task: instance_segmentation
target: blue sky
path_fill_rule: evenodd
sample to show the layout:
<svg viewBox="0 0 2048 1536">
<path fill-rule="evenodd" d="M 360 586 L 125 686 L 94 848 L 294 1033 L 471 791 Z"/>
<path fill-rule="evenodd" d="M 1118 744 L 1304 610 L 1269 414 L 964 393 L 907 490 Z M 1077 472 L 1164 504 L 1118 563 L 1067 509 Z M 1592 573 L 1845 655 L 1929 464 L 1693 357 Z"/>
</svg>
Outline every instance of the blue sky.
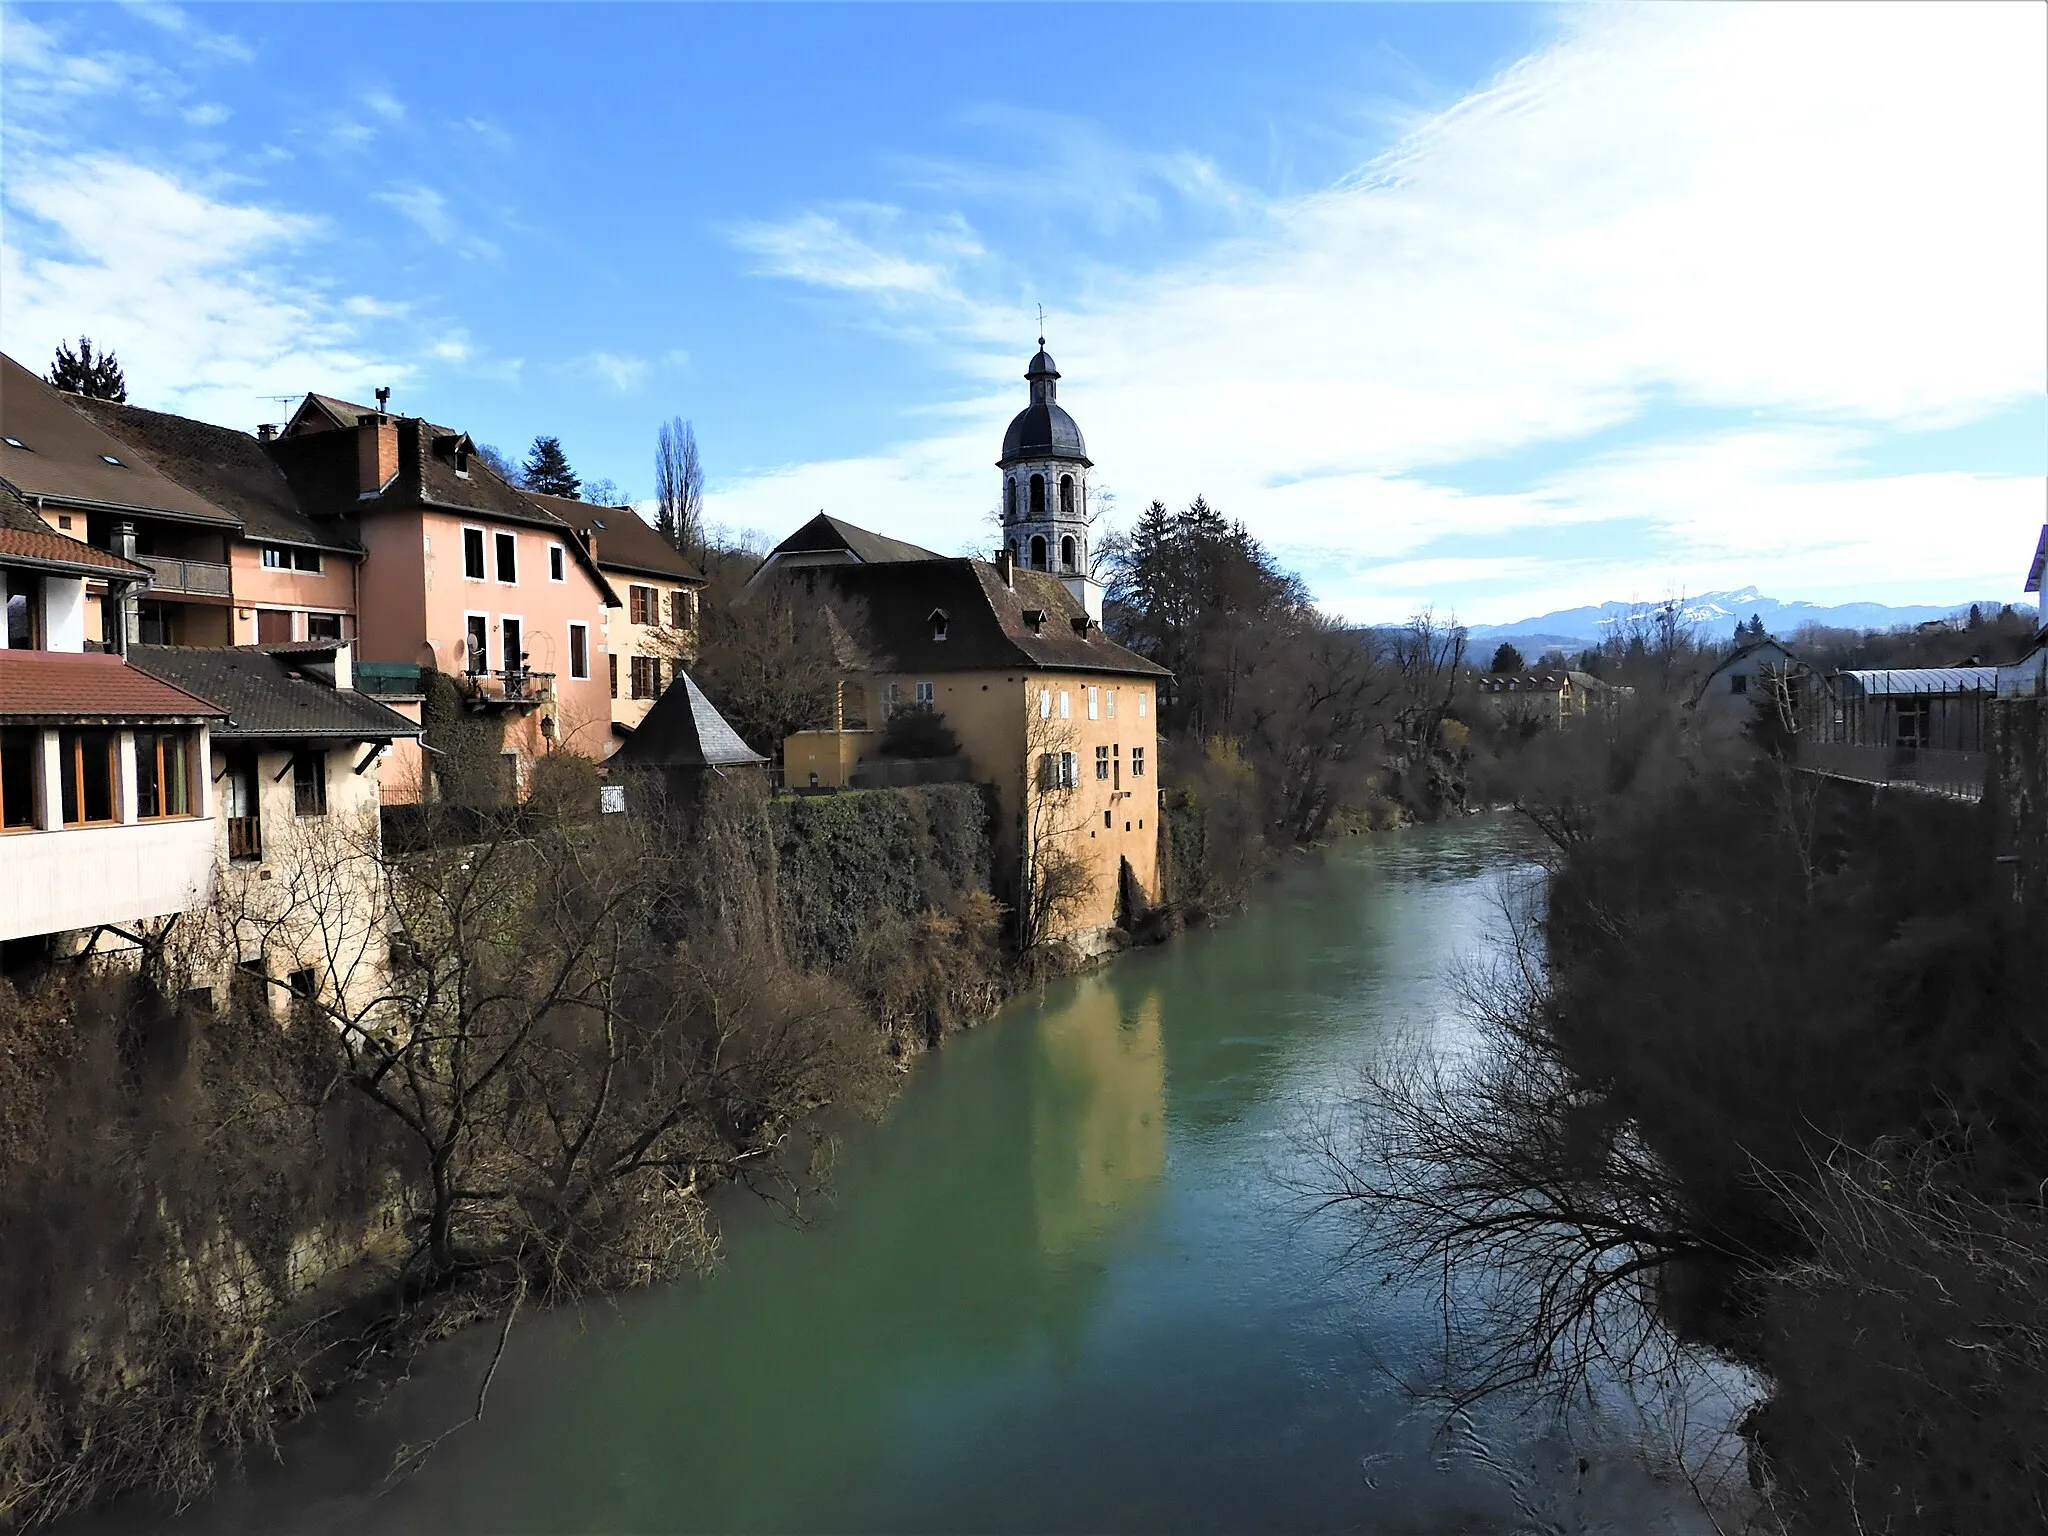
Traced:
<svg viewBox="0 0 2048 1536">
<path fill-rule="evenodd" d="M 14 6 L 1 21 L 0 344 L 33 367 L 79 330 L 119 347 L 136 401 L 247 427 L 285 414 L 268 396 L 394 388 L 394 402 L 517 452 L 538 431 L 559 434 L 578 469 L 647 495 L 655 427 L 672 413 L 694 420 L 709 464 L 712 519 L 777 536 L 819 508 L 951 552 L 985 543 L 1002 424 L 1021 405 L 1038 304 L 1113 513 L 1206 493 L 1304 571 L 1322 601 L 1356 619 L 1395 619 L 1426 605 L 1484 623 L 1584 602 L 1756 585 L 1778 598 L 1944 602 L 2016 595 L 2047 478 L 2048 13 L 2039 7 L 752 6 Z"/>
</svg>

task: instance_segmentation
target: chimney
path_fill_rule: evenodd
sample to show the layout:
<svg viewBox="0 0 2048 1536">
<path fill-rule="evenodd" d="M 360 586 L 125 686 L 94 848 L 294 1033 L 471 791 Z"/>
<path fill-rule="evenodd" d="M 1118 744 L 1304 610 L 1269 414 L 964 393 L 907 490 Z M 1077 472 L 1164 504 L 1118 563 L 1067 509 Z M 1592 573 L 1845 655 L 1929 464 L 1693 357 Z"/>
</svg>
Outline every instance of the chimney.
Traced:
<svg viewBox="0 0 2048 1536">
<path fill-rule="evenodd" d="M 375 396 L 377 403 L 377 413 L 380 417 L 388 414 L 388 404 L 391 392 L 389 387 L 378 387 L 375 391 Z"/>
<path fill-rule="evenodd" d="M 995 562 L 996 569 L 1005 587 L 1014 590 L 1014 555 L 1007 544 L 997 551 Z"/>
<path fill-rule="evenodd" d="M 261 423 L 256 430 L 260 442 L 270 442 L 275 440 L 277 435 L 277 428 L 275 424 L 269 423 Z"/>
<path fill-rule="evenodd" d="M 375 495 L 397 474 L 399 466 L 398 425 L 393 417 L 381 415 L 361 417 L 358 427 L 359 492 L 366 495 Z"/>
</svg>

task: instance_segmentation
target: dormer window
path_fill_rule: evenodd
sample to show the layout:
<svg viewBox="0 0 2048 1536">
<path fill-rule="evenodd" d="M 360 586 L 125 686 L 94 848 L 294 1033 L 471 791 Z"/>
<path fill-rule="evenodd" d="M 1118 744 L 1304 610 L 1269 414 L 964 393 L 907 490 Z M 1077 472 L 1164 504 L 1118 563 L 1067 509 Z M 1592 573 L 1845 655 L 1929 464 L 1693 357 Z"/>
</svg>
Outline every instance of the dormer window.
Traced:
<svg viewBox="0 0 2048 1536">
<path fill-rule="evenodd" d="M 932 640 L 943 642 L 948 638 L 949 618 L 943 609 L 934 609 L 928 617 Z"/>
<path fill-rule="evenodd" d="M 466 446 L 458 445 L 454 453 L 454 464 L 455 472 L 458 477 L 469 478 L 469 452 Z"/>
<path fill-rule="evenodd" d="M 1034 633 L 1040 633 L 1046 616 L 1045 610 L 1037 608 L 1028 608 L 1023 610 L 1022 615 L 1024 623 L 1031 628 Z"/>
</svg>

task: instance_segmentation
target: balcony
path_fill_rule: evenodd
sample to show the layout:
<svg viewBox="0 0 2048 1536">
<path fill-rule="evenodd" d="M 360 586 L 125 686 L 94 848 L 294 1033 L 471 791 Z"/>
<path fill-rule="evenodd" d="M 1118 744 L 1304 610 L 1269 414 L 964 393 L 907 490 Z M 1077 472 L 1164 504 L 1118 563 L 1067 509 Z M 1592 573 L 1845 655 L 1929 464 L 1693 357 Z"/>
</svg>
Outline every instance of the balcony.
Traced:
<svg viewBox="0 0 2048 1536">
<path fill-rule="evenodd" d="M 222 563 L 149 555 L 137 556 L 137 560 L 153 571 L 152 591 L 157 594 L 227 598 L 231 596 L 230 567 Z"/>
<path fill-rule="evenodd" d="M 1800 744 L 1798 766 L 1827 777 L 1885 787 L 1907 788 L 1967 801 L 1982 799 L 1989 765 L 1984 752 L 1922 747 L 1810 741 Z"/>
<path fill-rule="evenodd" d="M 0 940 L 93 927 L 103 923 L 124 925 L 201 906 L 211 897 L 217 859 L 217 829 L 213 818 L 192 818 L 8 833 L 0 842 Z"/>
<path fill-rule="evenodd" d="M 530 707 L 542 704 L 551 689 L 556 674 L 522 669 L 465 674 L 462 681 L 472 708 L 505 707 Z"/>
</svg>

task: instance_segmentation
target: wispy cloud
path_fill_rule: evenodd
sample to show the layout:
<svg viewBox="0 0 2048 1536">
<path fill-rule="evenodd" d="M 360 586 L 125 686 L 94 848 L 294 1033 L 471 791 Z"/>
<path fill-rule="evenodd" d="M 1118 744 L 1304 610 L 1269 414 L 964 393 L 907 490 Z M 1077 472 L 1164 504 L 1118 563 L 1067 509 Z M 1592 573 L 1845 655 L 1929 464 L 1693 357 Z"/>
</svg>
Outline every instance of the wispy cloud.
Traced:
<svg viewBox="0 0 2048 1536">
<path fill-rule="evenodd" d="M 652 367 L 647 359 L 634 354 L 595 350 L 577 359 L 577 370 L 603 382 L 618 393 L 624 394 L 636 391 L 645 381 Z"/>
<path fill-rule="evenodd" d="M 393 208 L 436 244 L 446 247 L 467 258 L 496 258 L 500 253 L 498 246 L 467 228 L 456 216 L 443 192 L 423 184 L 413 183 L 397 186 L 375 195 L 377 200 Z"/>
<path fill-rule="evenodd" d="M 1584 600 L 1732 572 L 1817 586 L 1852 579 L 1989 580 L 2015 528 L 2040 518 L 2040 482 L 1992 475 L 1878 476 L 1858 465 L 1854 431 L 1886 435 L 1968 420 L 2048 388 L 2040 337 L 2048 333 L 2048 89 L 2041 70 L 2048 14 L 2035 6 L 1605 7 L 1566 12 L 1559 37 L 1332 185 L 1295 197 L 1243 198 L 1247 218 L 1163 268 L 1095 267 L 1053 334 L 1067 402 L 1085 427 L 1103 479 L 1132 502 L 1205 493 L 1319 571 L 1319 590 L 1360 616 L 1381 617 L 1419 595 L 1405 575 L 1375 578 L 1362 553 L 1459 582 L 1451 561 L 1493 558 L 1484 541 L 1560 529 L 1543 561 Z M 837 295 L 858 322 L 907 313 L 951 341 L 966 386 L 942 432 L 869 460 L 790 468 L 722 489 L 736 521 L 763 521 L 766 500 L 812 500 L 945 548 L 967 507 L 993 499 L 987 447 L 1022 400 L 1018 358 L 992 355 L 990 317 L 1010 298 L 961 219 L 839 205 L 739 233 L 761 272 Z M 1463 491 L 1464 465 L 1547 444 L 1562 462 L 1511 496 Z M 1137 219 L 1170 178 L 1157 157 L 1097 176 L 1110 215 Z M 1659 427 L 1670 404 L 1753 421 L 1732 435 Z M 1574 443 L 1634 421 L 1648 445 L 1570 463 Z M 1923 562 L 1929 517 L 1973 534 Z M 933 475 L 929 498 L 902 477 Z"/>
</svg>

